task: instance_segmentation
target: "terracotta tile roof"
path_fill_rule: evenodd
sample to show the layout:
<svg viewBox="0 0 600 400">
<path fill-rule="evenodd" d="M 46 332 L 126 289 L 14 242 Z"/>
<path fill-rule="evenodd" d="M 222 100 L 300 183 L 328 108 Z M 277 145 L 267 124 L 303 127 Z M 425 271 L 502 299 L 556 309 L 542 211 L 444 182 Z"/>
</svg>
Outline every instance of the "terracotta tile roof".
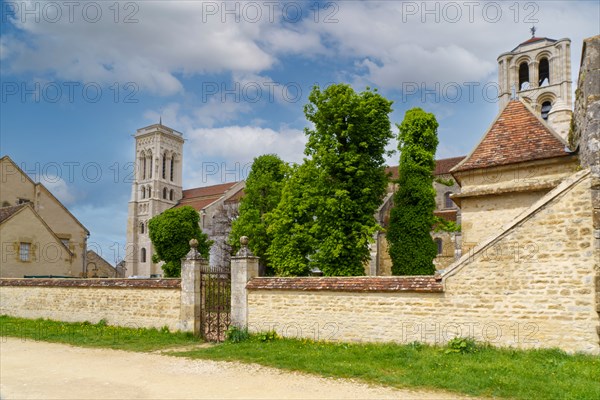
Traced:
<svg viewBox="0 0 600 400">
<path fill-rule="evenodd" d="M 518 100 L 513 100 L 504 108 L 477 146 L 465 160 L 452 169 L 453 172 L 504 165 L 522 162 L 570 155 L 565 149 L 566 144 L 540 119 L 522 102 Z"/>
<path fill-rule="evenodd" d="M 540 41 L 545 40 L 552 42 L 556 42 L 556 40 L 545 37 L 533 37 L 521 43 L 511 51 L 513 52 L 519 48 L 520 46 L 536 42 Z"/>
<path fill-rule="evenodd" d="M 230 188 L 238 182 L 231 182 L 215 185 L 195 188 L 183 190 L 183 199 L 203 197 L 209 196 L 222 195 Z"/>
<path fill-rule="evenodd" d="M 434 211 L 434 215 L 442 218 L 448 221 L 456 222 L 457 220 L 457 214 L 458 210 L 454 209 L 449 209 L 451 210 L 438 210 Z"/>
<path fill-rule="evenodd" d="M 237 182 L 230 182 L 232 183 L 227 183 L 209 186 L 183 190 L 183 196 L 182 198 L 175 207 L 190 206 L 199 211 L 200 211 L 223 196 L 227 190 L 231 189 Z"/>
<path fill-rule="evenodd" d="M 0 223 L 2 223 L 3 222 L 16 213 L 21 209 L 26 206 L 27 206 L 27 203 L 15 206 L 4 207 L 0 208 Z"/>
<path fill-rule="evenodd" d="M 194 208 L 195 210 L 200 211 L 208 206 L 220 198 L 220 196 L 217 196 L 209 198 L 194 199 L 182 200 L 174 207 L 190 206 Z"/>
<path fill-rule="evenodd" d="M 280 278 L 267 278 L 261 277 L 252 279 L 245 287 L 250 290 L 282 290 L 305 291 L 324 291 L 361 292 L 444 292 L 443 285 L 440 278 L 436 276 L 406 276 L 402 277 L 302 277 Z"/>
<path fill-rule="evenodd" d="M 465 156 L 459 156 L 461 157 L 456 157 L 436 160 L 436 166 L 434 171 L 434 175 L 440 175 L 449 174 L 451 169 L 455 166 L 465 158 Z M 391 179 L 398 179 L 399 175 L 398 174 L 398 170 L 399 166 L 390 166 L 385 169 L 386 174 L 391 174 Z"/>
</svg>

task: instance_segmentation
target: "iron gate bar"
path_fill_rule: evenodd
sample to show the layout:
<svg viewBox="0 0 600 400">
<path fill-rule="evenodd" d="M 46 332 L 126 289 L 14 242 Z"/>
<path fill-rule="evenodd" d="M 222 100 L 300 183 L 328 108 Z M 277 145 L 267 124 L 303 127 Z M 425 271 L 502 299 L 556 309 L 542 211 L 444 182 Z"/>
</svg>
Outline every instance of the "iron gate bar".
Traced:
<svg viewBox="0 0 600 400">
<path fill-rule="evenodd" d="M 225 334 L 230 324 L 231 292 L 231 276 L 229 270 L 221 270 L 217 271 L 202 271 L 200 275 L 201 283 L 202 306 L 201 307 L 201 333 L 204 340 L 215 342 L 222 342 L 225 338 Z"/>
</svg>

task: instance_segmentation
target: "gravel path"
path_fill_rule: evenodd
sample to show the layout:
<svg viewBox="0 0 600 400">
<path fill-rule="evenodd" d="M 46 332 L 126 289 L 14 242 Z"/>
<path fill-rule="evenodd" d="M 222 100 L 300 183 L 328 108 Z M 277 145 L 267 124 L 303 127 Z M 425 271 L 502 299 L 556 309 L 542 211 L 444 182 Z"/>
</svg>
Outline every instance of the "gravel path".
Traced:
<svg viewBox="0 0 600 400">
<path fill-rule="evenodd" d="M 0 395 L 2 400 L 21 399 L 450 399 L 459 397 L 442 392 L 407 390 L 395 390 L 390 388 L 366 385 L 348 380 L 327 379 L 303 374 L 286 372 L 256 365 L 177 358 L 157 354 L 137 353 L 103 349 L 78 348 L 65 345 L 2 337 L 0 345 Z"/>
</svg>

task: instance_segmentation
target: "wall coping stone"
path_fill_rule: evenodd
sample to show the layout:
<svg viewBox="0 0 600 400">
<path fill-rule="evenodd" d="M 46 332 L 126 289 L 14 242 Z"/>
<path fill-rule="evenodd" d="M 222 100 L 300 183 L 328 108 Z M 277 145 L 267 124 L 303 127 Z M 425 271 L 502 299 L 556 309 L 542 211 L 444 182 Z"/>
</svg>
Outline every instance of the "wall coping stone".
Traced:
<svg viewBox="0 0 600 400">
<path fill-rule="evenodd" d="M 246 287 L 249 290 L 279 290 L 302 291 L 330 291 L 353 292 L 416 292 L 439 293 L 444 291 L 440 276 L 435 276 L 419 276 L 363 277 L 278 277 L 274 278 L 270 277 L 258 277 L 250 280 Z"/>
<path fill-rule="evenodd" d="M 25 279 L 21 278 L 17 279 L 12 279 L 4 278 L 0 280 L 0 287 L 20 286 L 53 287 L 110 288 L 132 288 L 165 289 L 181 289 L 181 279 L 90 279 L 65 279 L 55 278 L 47 279 L 43 278 L 39 279 L 37 278 Z"/>
</svg>

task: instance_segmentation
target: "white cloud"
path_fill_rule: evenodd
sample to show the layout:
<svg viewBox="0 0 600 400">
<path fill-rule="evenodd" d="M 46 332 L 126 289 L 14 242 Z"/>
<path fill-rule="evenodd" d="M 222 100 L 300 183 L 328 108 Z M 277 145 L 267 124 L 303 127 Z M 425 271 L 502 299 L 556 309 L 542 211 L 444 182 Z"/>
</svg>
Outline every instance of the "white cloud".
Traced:
<svg viewBox="0 0 600 400">
<path fill-rule="evenodd" d="M 64 205 L 68 207 L 76 202 L 80 197 L 62 178 L 54 175 L 45 175 L 41 177 L 40 182 Z"/>
<path fill-rule="evenodd" d="M 184 179 L 186 187 L 194 187 L 244 179 L 254 158 L 264 154 L 276 154 L 283 160 L 287 162 L 301 162 L 306 141 L 304 133 L 298 130 L 283 128 L 279 131 L 271 129 L 252 126 L 227 126 L 228 127 L 194 129 L 186 133 L 188 140 L 185 147 L 184 164 Z"/>
<path fill-rule="evenodd" d="M 171 94 L 183 91 L 182 84 L 176 76 L 225 71 L 259 71 L 270 67 L 276 61 L 257 44 L 260 34 L 260 24 L 238 23 L 222 23 L 219 18 L 204 18 L 202 2 L 130 2 L 139 9 L 132 15 L 138 22 L 124 24 L 123 19 L 136 9 L 121 10 L 118 23 L 114 22 L 115 16 L 113 3 L 94 3 L 102 5 L 102 16 L 97 23 L 89 23 L 81 16 L 86 3 L 82 2 L 74 14 L 74 22 L 70 24 L 66 5 L 60 21 L 53 23 L 43 15 L 38 22 L 32 15 L 18 16 L 12 23 L 25 34 L 23 39 L 14 35 L 4 38 L 2 44 L 3 56 L 8 62 L 5 68 L 13 72 L 29 71 L 34 72 L 47 71 L 62 79 L 89 82 L 135 82 L 142 88 L 161 94 Z M 16 2 L 21 8 L 35 9 L 44 3 L 37 1 Z M 4 56 L 5 52 L 10 55 L 10 59 Z"/>
</svg>

